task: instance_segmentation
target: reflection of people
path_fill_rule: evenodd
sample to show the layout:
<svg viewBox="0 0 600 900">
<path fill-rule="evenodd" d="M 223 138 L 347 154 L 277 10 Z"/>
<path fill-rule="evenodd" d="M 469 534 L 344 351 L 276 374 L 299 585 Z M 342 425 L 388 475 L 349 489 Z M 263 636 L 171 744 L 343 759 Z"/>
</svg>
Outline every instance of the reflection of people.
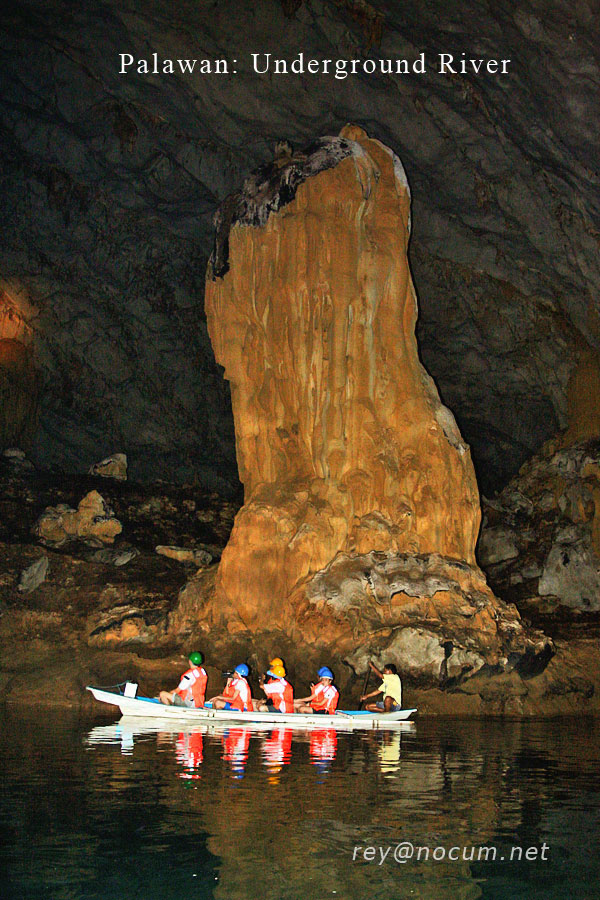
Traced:
<svg viewBox="0 0 600 900">
<path fill-rule="evenodd" d="M 165 705 L 172 705 L 186 707 L 200 707 L 204 706 L 207 678 L 207 673 L 201 665 L 203 661 L 202 653 L 193 650 L 188 657 L 191 667 L 181 677 L 178 687 L 172 692 L 160 691 L 159 700 Z"/>
<path fill-rule="evenodd" d="M 305 713 L 311 713 L 334 714 L 336 709 L 339 697 L 339 693 L 337 689 L 333 684 L 333 672 L 326 666 L 320 668 L 318 672 L 319 681 L 316 685 L 311 683 L 311 696 L 304 698 L 300 698 L 294 702 L 294 707 L 296 712 Z"/>
<path fill-rule="evenodd" d="M 176 744 L 176 752 L 178 761 L 183 764 L 187 771 L 180 777 L 187 778 L 197 778 L 201 776 L 193 771 L 199 768 L 203 761 L 203 736 L 201 731 L 187 733 L 179 733 Z"/>
<path fill-rule="evenodd" d="M 284 713 L 294 713 L 293 687 L 286 679 L 286 672 L 283 665 L 272 665 L 267 672 L 269 679 L 266 684 L 262 675 L 259 679 L 260 687 L 267 696 L 267 701 L 254 701 L 256 709 L 262 712 L 274 711 Z"/>
<path fill-rule="evenodd" d="M 290 763 L 291 758 L 292 740 L 293 736 L 292 729 L 276 729 L 271 733 L 270 737 L 266 738 L 263 744 L 263 753 L 265 766 L 271 770 L 278 771 L 282 766 Z"/>
<path fill-rule="evenodd" d="M 224 753 L 222 758 L 230 763 L 235 778 L 243 778 L 248 755 L 250 740 L 250 732 L 247 727 L 229 729 L 223 736 L 222 740 Z"/>
<path fill-rule="evenodd" d="M 249 667 L 244 663 L 237 665 L 232 675 L 228 678 L 226 686 L 222 694 L 216 696 L 211 699 L 212 706 L 216 709 L 247 711 L 252 710 L 253 706 L 250 686 L 246 679 L 249 673 Z"/>
<path fill-rule="evenodd" d="M 381 771 L 385 774 L 391 774 L 397 771 L 399 768 L 401 748 L 401 733 L 381 730 L 381 741 L 378 750 Z"/>
<path fill-rule="evenodd" d="M 312 731 L 310 737 L 309 754 L 312 762 L 322 770 L 326 770 L 329 766 L 330 762 L 335 759 L 337 748 L 337 735 L 336 730 L 332 728 L 326 729 L 319 728 Z"/>
<path fill-rule="evenodd" d="M 389 663 L 384 665 L 383 674 L 371 661 L 369 664 L 371 668 L 382 681 L 380 687 L 368 694 L 362 696 L 361 701 L 377 695 L 383 693 L 383 700 L 373 703 L 367 705 L 366 709 L 375 712 L 383 712 L 388 713 L 398 711 L 402 709 L 402 688 L 401 681 L 397 673 L 397 667 L 393 664 Z"/>
</svg>

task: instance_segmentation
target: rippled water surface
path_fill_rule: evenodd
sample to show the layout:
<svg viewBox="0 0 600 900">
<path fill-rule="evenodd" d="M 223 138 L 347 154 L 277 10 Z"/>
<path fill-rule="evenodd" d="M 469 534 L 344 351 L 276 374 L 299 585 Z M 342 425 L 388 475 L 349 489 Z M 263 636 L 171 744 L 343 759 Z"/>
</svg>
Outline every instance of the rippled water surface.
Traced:
<svg viewBox="0 0 600 900">
<path fill-rule="evenodd" d="M 586 720 L 536 722 L 420 721 L 396 733 L 266 730 L 210 726 L 160 729 L 135 720 L 98 724 L 47 710 L 22 718 L 9 711 L 1 715 L 0 831 L 3 841 L 0 895 L 5 900 L 32 898 L 146 898 L 150 900 L 198 900 L 205 898 L 359 898 L 504 899 L 518 898 L 597 900 L 600 895 L 600 727 Z"/>
</svg>

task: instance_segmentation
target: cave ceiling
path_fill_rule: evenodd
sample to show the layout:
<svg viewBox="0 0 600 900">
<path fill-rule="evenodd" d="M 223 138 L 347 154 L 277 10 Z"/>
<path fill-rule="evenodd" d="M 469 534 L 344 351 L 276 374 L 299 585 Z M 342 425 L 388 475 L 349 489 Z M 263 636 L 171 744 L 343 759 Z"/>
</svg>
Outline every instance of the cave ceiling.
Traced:
<svg viewBox="0 0 600 900">
<path fill-rule="evenodd" d="M 223 489 L 237 481 L 230 396 L 208 339 L 203 300 L 205 269 L 213 244 L 213 215 L 219 204 L 257 166 L 270 159 L 278 140 L 301 146 L 352 121 L 395 150 L 405 166 L 413 197 L 410 257 L 421 310 L 417 328 L 422 359 L 471 446 L 482 490 L 490 493 L 566 421 L 567 384 L 579 352 L 600 343 L 598 310 L 600 207 L 598 185 L 600 28 L 597 2 L 480 2 L 325 0 L 86 2 L 7 1 L 0 16 L 2 256 L 0 270 L 2 302 L 24 318 L 42 383 L 38 427 L 28 451 L 39 464 L 78 470 L 117 449 L 129 453 L 131 475 L 143 479 L 192 480 Z M 426 74 L 331 76 L 253 73 L 251 53 L 292 60 L 302 51 L 306 58 L 428 58 Z M 238 59 L 236 74 L 118 74 L 121 52 L 140 58 Z M 440 74 L 435 61 L 443 51 L 468 58 L 511 58 L 508 75 Z"/>
</svg>

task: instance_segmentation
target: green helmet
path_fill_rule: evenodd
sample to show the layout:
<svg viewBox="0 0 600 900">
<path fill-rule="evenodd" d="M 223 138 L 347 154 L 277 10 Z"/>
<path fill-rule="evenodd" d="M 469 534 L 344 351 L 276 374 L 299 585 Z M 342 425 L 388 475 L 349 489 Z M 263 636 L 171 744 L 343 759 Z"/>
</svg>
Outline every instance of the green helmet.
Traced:
<svg viewBox="0 0 600 900">
<path fill-rule="evenodd" d="M 203 661 L 203 657 L 201 653 L 197 651 L 192 651 L 189 655 L 189 661 L 195 666 L 201 665 Z"/>
</svg>

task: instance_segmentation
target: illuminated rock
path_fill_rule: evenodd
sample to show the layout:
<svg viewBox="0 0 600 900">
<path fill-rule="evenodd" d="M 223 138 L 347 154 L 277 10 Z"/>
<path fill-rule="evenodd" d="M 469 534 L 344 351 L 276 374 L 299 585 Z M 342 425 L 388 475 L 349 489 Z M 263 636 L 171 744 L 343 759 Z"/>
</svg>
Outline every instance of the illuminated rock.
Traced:
<svg viewBox="0 0 600 900">
<path fill-rule="evenodd" d="M 115 538 L 122 530 L 121 524 L 114 516 L 111 509 L 97 491 L 90 491 L 80 502 L 76 511 L 65 504 L 47 508 L 35 524 L 34 533 L 45 546 L 60 547 L 70 541 L 79 539 L 90 545 L 100 547 L 112 544 Z"/>
<path fill-rule="evenodd" d="M 246 496 L 219 567 L 213 600 L 202 611 L 207 620 L 241 632 L 279 628 L 348 654 L 358 643 L 388 646 L 394 628 L 430 618 L 426 628 L 441 641 L 450 632 L 465 647 L 483 647 L 488 661 L 499 661 L 508 636 L 523 635 L 518 615 L 495 599 L 476 564 L 474 551 L 480 520 L 479 496 L 468 446 L 462 440 L 451 412 L 441 404 L 435 385 L 421 365 L 414 332 L 417 306 L 406 254 L 410 227 L 410 194 L 402 165 L 390 150 L 355 126 L 347 126 L 338 137 L 319 140 L 301 154 L 284 153 L 247 180 L 241 192 L 226 199 L 218 215 L 215 248 L 207 277 L 206 306 L 208 327 L 217 359 L 231 385 L 238 465 Z M 409 598 L 422 598 L 430 608 L 405 613 Z"/>
</svg>

